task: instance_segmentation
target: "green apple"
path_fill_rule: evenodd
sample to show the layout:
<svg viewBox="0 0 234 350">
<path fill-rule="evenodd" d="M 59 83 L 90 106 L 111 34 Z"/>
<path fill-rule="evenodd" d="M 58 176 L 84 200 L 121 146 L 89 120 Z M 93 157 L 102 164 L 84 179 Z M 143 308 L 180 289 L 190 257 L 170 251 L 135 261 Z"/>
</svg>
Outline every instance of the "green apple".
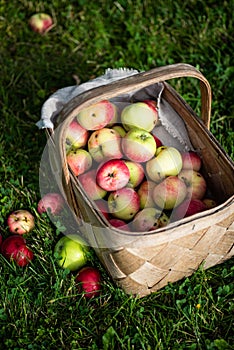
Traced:
<svg viewBox="0 0 234 350">
<path fill-rule="evenodd" d="M 176 148 L 172 147 L 167 147 L 163 146 L 162 148 L 161 146 L 161 151 L 153 158 L 149 160 L 146 164 L 146 172 L 150 179 L 156 182 L 159 182 L 168 176 L 174 176 L 178 175 L 182 168 L 183 163 L 181 154 Z"/>
<path fill-rule="evenodd" d="M 87 261 L 88 246 L 87 245 L 80 236 L 79 236 L 75 234 L 71 234 L 69 235 L 63 236 L 56 244 L 54 250 L 54 251 L 58 258 L 58 265 L 63 268 L 67 268 L 71 271 L 75 271 L 79 269 L 85 265 Z"/>
</svg>

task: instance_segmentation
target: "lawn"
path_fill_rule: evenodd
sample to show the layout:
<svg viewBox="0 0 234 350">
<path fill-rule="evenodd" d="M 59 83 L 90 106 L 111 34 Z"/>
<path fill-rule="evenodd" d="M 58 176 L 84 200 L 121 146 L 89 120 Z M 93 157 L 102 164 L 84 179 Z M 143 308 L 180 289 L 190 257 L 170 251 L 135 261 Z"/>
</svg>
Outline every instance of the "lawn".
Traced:
<svg viewBox="0 0 234 350">
<path fill-rule="evenodd" d="M 233 121 L 234 115 L 233 92 L 234 64 L 233 24 L 234 1 L 192 0 L 177 1 L 161 0 L 78 1 L 54 0 L 50 2 L 19 0 L 8 1 L 0 0 L 0 61 L 1 65 L 0 84 L 0 231 L 4 238 L 10 235 L 6 223 L 7 214 L 16 209 L 25 208 L 35 214 L 36 228 L 27 236 L 28 243 L 34 252 L 34 261 L 23 269 L 0 256 L 0 348 L 16 350 L 37 349 L 43 350 L 56 349 L 74 350 L 89 349 L 149 350 L 190 349 L 228 350 L 233 348 L 234 304 L 234 277 L 233 258 L 220 265 L 205 271 L 201 268 L 190 277 L 169 285 L 145 298 L 138 298 L 127 295 L 112 282 L 94 253 L 90 256 L 90 263 L 101 270 L 103 281 L 103 290 L 100 296 L 87 302 L 78 291 L 75 284 L 75 274 L 59 268 L 54 255 L 54 247 L 61 234 L 46 215 L 40 216 L 36 209 L 40 198 L 39 177 L 40 160 L 46 143 L 46 134 L 35 125 L 40 118 L 41 108 L 46 99 L 59 88 L 76 84 L 76 77 L 82 83 L 101 75 L 109 68 L 129 67 L 142 71 L 157 67 L 180 62 L 188 63 L 200 69 L 210 83 L 213 97 L 212 106 L 211 132 L 232 159 L 234 158 L 234 142 Z M 190 78 L 174 80 L 170 82 L 199 115 L 200 111 L 199 85 Z M 53 17 L 55 25 L 45 36 L 32 31 L 28 24 L 29 17 L 36 12 L 47 12 Z"/>
</svg>

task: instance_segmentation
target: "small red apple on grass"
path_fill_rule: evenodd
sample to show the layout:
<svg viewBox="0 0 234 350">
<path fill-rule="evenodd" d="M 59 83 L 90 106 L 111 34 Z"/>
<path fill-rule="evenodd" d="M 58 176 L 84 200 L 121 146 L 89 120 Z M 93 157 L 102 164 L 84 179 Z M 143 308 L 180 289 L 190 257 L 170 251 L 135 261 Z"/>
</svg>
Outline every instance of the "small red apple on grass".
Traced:
<svg viewBox="0 0 234 350">
<path fill-rule="evenodd" d="M 28 211 L 23 209 L 19 209 L 19 210 L 14 211 L 8 216 L 7 220 L 7 224 L 11 233 L 16 233 L 22 235 L 22 234 L 26 234 L 33 230 L 35 223 L 34 216 Z"/>
<path fill-rule="evenodd" d="M 14 261 L 18 266 L 23 267 L 29 264 L 32 260 L 34 256 L 34 255 L 31 249 L 27 247 L 26 242 L 26 241 L 22 236 L 18 235 L 13 235 L 8 237 L 4 240 L 3 241 L 1 245 L 1 252 L 2 254 L 6 259 Z"/>
<path fill-rule="evenodd" d="M 101 275 L 98 269 L 94 267 L 86 266 L 81 269 L 78 273 L 75 279 L 76 283 L 77 283 L 77 287 L 80 292 L 83 292 L 84 297 L 87 299 L 91 299 L 91 298 L 99 296 L 101 292 Z"/>
<path fill-rule="evenodd" d="M 58 193 L 54 192 L 51 192 L 46 194 L 39 200 L 37 208 L 38 213 L 41 214 L 46 212 L 48 213 L 49 212 L 53 215 L 57 215 L 62 211 L 64 204 L 64 200 L 62 196 Z"/>
<path fill-rule="evenodd" d="M 33 15 L 32 15 L 29 20 L 29 25 L 33 31 L 39 33 L 39 34 L 43 34 L 49 31 L 53 26 L 53 21 L 51 16 L 47 14 L 43 13 L 37 13 Z"/>
</svg>

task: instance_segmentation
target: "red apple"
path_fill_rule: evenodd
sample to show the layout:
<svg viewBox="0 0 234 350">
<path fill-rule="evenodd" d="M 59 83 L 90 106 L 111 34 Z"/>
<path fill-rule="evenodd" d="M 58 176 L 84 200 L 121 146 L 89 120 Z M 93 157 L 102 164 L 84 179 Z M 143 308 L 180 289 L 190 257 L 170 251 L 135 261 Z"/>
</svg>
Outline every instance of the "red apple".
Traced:
<svg viewBox="0 0 234 350">
<path fill-rule="evenodd" d="M 207 185 L 205 180 L 201 173 L 191 169 L 182 169 L 182 170 L 178 175 L 178 177 L 182 180 L 183 180 L 187 187 L 187 195 L 188 199 L 202 199 L 206 193 Z"/>
<path fill-rule="evenodd" d="M 101 291 L 101 275 L 98 269 L 96 268 L 87 266 L 87 267 L 82 268 L 78 273 L 75 279 L 78 284 L 78 289 L 83 292 L 84 297 L 88 299 L 92 298 L 96 296 L 99 296 Z"/>
<path fill-rule="evenodd" d="M 14 211 L 8 216 L 7 220 L 7 224 L 11 233 L 24 234 L 28 233 L 33 230 L 33 229 L 35 225 L 34 217 L 29 211 L 22 209 Z"/>
<path fill-rule="evenodd" d="M 168 176 L 168 177 L 154 187 L 153 194 L 153 198 L 155 203 L 159 208 L 163 208 L 167 210 L 170 210 L 177 206 L 186 198 L 187 192 L 187 188 L 184 182 L 181 180 L 176 176 Z"/>
<path fill-rule="evenodd" d="M 146 180 L 142 182 L 137 192 L 140 198 L 140 208 L 142 209 L 146 207 L 154 207 L 155 205 L 153 198 L 153 190 L 156 184 L 152 181 L 151 181 Z"/>
<path fill-rule="evenodd" d="M 171 219 L 172 221 L 176 221 L 181 219 L 185 217 L 188 217 L 195 214 L 203 211 L 207 209 L 206 206 L 201 200 L 197 199 L 186 199 L 176 208 L 173 211 Z"/>
<path fill-rule="evenodd" d="M 21 236 L 17 235 L 13 235 L 8 237 L 2 242 L 1 248 L 1 252 L 4 257 L 9 260 L 13 260 L 18 266 L 23 267 L 29 264 L 29 262 L 33 259 L 34 255 L 32 251 L 32 250 L 27 247 L 25 239 Z"/>
<path fill-rule="evenodd" d="M 53 25 L 53 21 L 50 15 L 43 13 L 37 13 L 33 15 L 32 15 L 29 20 L 29 24 L 32 30 L 40 34 L 43 34 L 47 32 L 51 29 Z"/>
<path fill-rule="evenodd" d="M 124 161 L 129 170 L 130 177 L 128 182 L 127 185 L 129 187 L 135 188 L 140 185 L 144 178 L 145 174 L 143 166 L 139 163 L 134 162 L 126 160 L 127 161 Z"/>
<path fill-rule="evenodd" d="M 113 129 L 109 128 L 102 128 L 102 129 L 94 131 L 89 138 L 88 143 L 88 149 L 93 159 L 98 162 L 102 162 L 109 159 L 118 159 L 122 158 L 121 141 L 122 138 L 118 132 Z"/>
<path fill-rule="evenodd" d="M 119 219 L 126 220 L 131 220 L 139 210 L 140 208 L 140 201 L 139 197 L 137 193 L 134 189 L 126 187 L 116 191 L 111 192 L 108 198 L 108 207 L 111 214 L 115 217 Z"/>
<path fill-rule="evenodd" d="M 76 177 L 77 176 L 81 174 L 84 173 L 91 168 L 92 164 L 92 158 L 89 152 L 83 149 L 71 149 L 66 156 L 67 162 L 70 168 Z"/>
<path fill-rule="evenodd" d="M 123 160 L 118 159 L 114 159 L 106 162 L 101 165 L 97 170 L 96 180 L 98 185 L 102 188 L 107 191 L 115 191 L 126 186 L 130 178 L 130 172 L 128 167 Z"/>
<path fill-rule="evenodd" d="M 162 147 L 160 146 L 164 146 L 163 145 L 160 139 L 153 134 L 152 134 L 155 140 L 157 148 Z"/>
<path fill-rule="evenodd" d="M 37 209 L 40 215 L 41 214 L 46 212 L 48 213 L 49 212 L 53 215 L 57 215 L 62 211 L 64 204 L 64 200 L 62 196 L 58 193 L 51 192 L 46 194 L 39 200 L 38 204 Z"/>
<path fill-rule="evenodd" d="M 202 163 L 201 157 L 195 152 L 193 151 L 187 151 L 189 152 L 185 152 L 181 153 L 182 157 L 183 166 L 181 167 L 184 169 L 192 169 L 196 171 L 199 171 L 201 167 Z"/>
<path fill-rule="evenodd" d="M 128 131 L 126 135 L 122 138 L 122 149 L 125 156 L 130 160 L 134 162 L 146 162 L 152 158 L 155 154 L 156 150 L 156 143 L 152 134 L 144 130 L 135 128 Z"/>
<path fill-rule="evenodd" d="M 89 134 L 89 132 L 78 123 L 76 118 L 74 118 L 70 124 L 68 126 L 66 132 L 66 150 L 68 151 L 71 149 L 75 148 L 80 148 L 85 146 L 88 140 Z"/>
<path fill-rule="evenodd" d="M 114 227 L 121 229 L 121 230 L 130 231 L 130 229 L 127 223 L 123 220 L 115 218 L 110 218 L 112 219 L 109 219 L 110 224 Z"/>
<path fill-rule="evenodd" d="M 96 171 L 97 170 L 93 169 L 85 173 L 78 176 L 78 178 L 87 196 L 92 200 L 97 200 L 101 199 L 105 196 L 107 192 L 97 184 L 96 179 Z"/>
<path fill-rule="evenodd" d="M 147 103 L 143 102 L 136 102 L 131 104 L 127 106 L 122 110 L 121 117 L 121 121 L 125 129 L 128 130 L 136 128 L 144 130 L 149 132 L 152 131 L 158 120 L 158 113 L 153 102 L 151 101 L 152 102 L 147 101 Z"/>
<path fill-rule="evenodd" d="M 103 128 L 109 124 L 115 117 L 115 115 L 117 112 L 116 106 L 112 103 L 107 100 L 102 100 L 80 111 L 77 117 L 78 122 L 80 123 L 82 127 L 88 130 L 98 130 Z"/>
</svg>

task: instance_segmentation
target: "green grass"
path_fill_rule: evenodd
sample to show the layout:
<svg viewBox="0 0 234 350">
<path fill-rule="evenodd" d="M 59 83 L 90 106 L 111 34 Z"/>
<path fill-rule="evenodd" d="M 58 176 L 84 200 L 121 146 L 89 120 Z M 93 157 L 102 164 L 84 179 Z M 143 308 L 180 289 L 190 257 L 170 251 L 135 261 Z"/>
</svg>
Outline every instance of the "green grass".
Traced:
<svg viewBox="0 0 234 350">
<path fill-rule="evenodd" d="M 88 302 L 83 299 L 76 289 L 74 279 L 75 275 L 58 267 L 53 254 L 53 248 L 60 234 L 46 216 L 40 217 L 36 212 L 37 203 L 40 198 L 38 172 L 41 157 L 46 141 L 45 134 L 34 125 L 39 120 L 41 105 L 56 89 L 75 84 L 74 74 L 83 82 L 103 74 L 106 68 L 130 67 L 140 70 L 148 70 L 155 67 L 180 62 L 188 63 L 198 67 L 210 82 L 213 94 L 211 131 L 232 159 L 234 155 L 233 117 L 234 113 L 233 96 L 234 67 L 233 62 L 233 19 L 234 7 L 232 1 L 193 0 L 175 1 L 123 1 L 62 1 L 54 0 L 50 2 L 19 0 L 8 1 L 0 0 L 0 62 L 1 66 L 0 83 L 0 229 L 4 237 L 9 234 L 6 225 L 6 218 L 10 211 L 20 208 L 28 208 L 36 216 L 36 227 L 28 238 L 28 243 L 33 249 L 35 256 L 32 264 L 22 269 L 0 257 L 0 349 L 63 349 L 70 350 L 87 349 L 166 350 L 170 349 L 223 350 L 231 349 L 233 345 L 234 278 L 233 259 L 206 271 L 200 269 L 190 277 L 166 287 L 150 296 L 141 299 L 130 297 L 112 283 L 94 253 L 90 262 L 100 268 L 103 276 L 103 292 L 100 297 Z M 57 25 L 45 36 L 37 35 L 29 29 L 27 22 L 32 13 L 41 11 L 52 14 Z M 200 110 L 199 85 L 191 79 L 180 79 L 171 82 L 181 95 L 185 97 L 198 114 Z"/>
</svg>

